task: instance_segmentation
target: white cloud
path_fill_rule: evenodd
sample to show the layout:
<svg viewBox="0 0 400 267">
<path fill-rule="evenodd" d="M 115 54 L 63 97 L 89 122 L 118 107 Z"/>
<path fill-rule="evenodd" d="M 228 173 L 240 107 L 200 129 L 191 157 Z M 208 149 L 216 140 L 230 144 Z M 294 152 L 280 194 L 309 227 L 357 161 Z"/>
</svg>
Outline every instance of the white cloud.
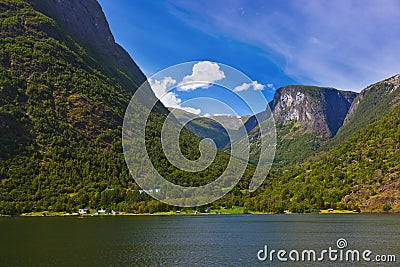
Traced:
<svg viewBox="0 0 400 267">
<path fill-rule="evenodd" d="M 198 109 L 190 107 L 179 107 L 179 109 L 181 109 L 185 111 L 193 114 L 198 115 L 201 113 L 201 109 Z"/>
<path fill-rule="evenodd" d="M 164 96 L 163 95 L 167 93 L 167 88 L 176 84 L 176 80 L 175 80 L 171 77 L 166 77 L 161 80 L 162 81 L 157 80 L 149 79 L 149 82 L 157 98 L 159 99 Z"/>
<path fill-rule="evenodd" d="M 268 84 L 266 84 L 266 89 L 270 92 L 275 92 L 276 89 L 274 85 L 270 83 Z"/>
<path fill-rule="evenodd" d="M 253 81 L 252 86 L 253 86 L 253 90 L 257 91 L 264 90 L 265 86 L 266 85 L 261 84 L 256 81 Z"/>
<path fill-rule="evenodd" d="M 179 107 L 181 102 L 182 102 L 180 98 L 178 98 L 176 94 L 172 92 L 168 92 L 160 99 L 164 106 L 169 107 L 175 107 L 173 108 Z"/>
<path fill-rule="evenodd" d="M 248 90 L 250 88 L 251 84 L 249 83 L 243 83 L 242 85 L 238 86 L 235 87 L 233 91 L 235 92 L 239 92 Z"/>
<path fill-rule="evenodd" d="M 180 105 L 182 101 L 178 96 L 176 93 L 169 91 L 168 93 L 168 89 L 169 89 L 177 83 L 172 77 L 166 77 L 161 80 L 157 80 L 149 79 L 149 83 L 152 89 L 156 96 L 163 104 L 163 105 L 167 107 L 178 108 L 197 115 L 201 113 L 201 109 L 198 109 L 190 107 L 183 107 Z"/>
<path fill-rule="evenodd" d="M 226 77 L 223 71 L 222 71 L 217 63 L 213 63 L 209 61 L 203 61 L 195 64 L 192 70 L 192 74 L 185 76 L 177 88 L 182 91 L 187 91 L 194 90 L 198 88 L 206 88 L 215 82 Z"/>
<path fill-rule="evenodd" d="M 270 84 L 265 85 L 261 84 L 256 81 L 252 81 L 252 83 L 244 83 L 241 85 L 234 88 L 234 92 L 238 92 L 245 91 L 251 89 L 252 89 L 255 91 L 259 91 L 264 90 L 267 85 L 268 88 L 272 88 L 273 86 L 274 85 Z"/>
<path fill-rule="evenodd" d="M 150 84 L 153 91 L 158 99 L 167 107 L 177 107 L 181 103 L 181 99 L 179 99 L 175 93 L 171 92 L 167 92 L 167 89 L 172 86 L 176 84 L 176 80 L 175 80 L 171 77 L 166 77 L 161 80 L 157 80 L 149 79 L 149 84 Z"/>
</svg>

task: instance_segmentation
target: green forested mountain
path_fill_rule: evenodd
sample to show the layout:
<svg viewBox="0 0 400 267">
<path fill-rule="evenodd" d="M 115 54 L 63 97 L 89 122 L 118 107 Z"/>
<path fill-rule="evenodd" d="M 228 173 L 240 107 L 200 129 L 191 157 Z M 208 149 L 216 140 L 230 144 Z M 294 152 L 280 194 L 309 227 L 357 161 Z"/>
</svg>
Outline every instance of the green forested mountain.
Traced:
<svg viewBox="0 0 400 267">
<path fill-rule="evenodd" d="M 258 194 L 249 200 L 248 205 L 262 211 L 280 212 L 286 209 L 295 212 L 306 212 L 329 208 L 350 209 L 358 209 L 372 211 L 400 210 L 400 106 L 398 105 L 388 114 L 374 123 L 369 125 L 357 132 L 343 144 L 337 147 L 318 161 L 284 170 L 277 170 L 273 172 L 265 184 L 264 188 L 260 189 Z"/>
<path fill-rule="evenodd" d="M 210 118 L 204 117 L 199 117 L 192 113 L 177 109 L 173 109 L 174 115 L 179 122 L 185 124 L 187 129 L 196 135 L 201 138 L 208 138 L 212 139 L 218 148 L 222 149 L 229 144 L 229 137 L 227 132 L 221 124 Z"/>
<path fill-rule="evenodd" d="M 165 205 L 135 191 L 136 187 L 128 172 L 122 152 L 121 131 L 124 112 L 133 93 L 146 78 L 123 49 L 115 43 L 100 6 L 95 0 L 85 1 L 42 1 L 0 0 L 0 24 L 1 28 L 0 61 L 0 214 L 17 214 L 25 212 L 46 210 L 53 211 L 69 211 L 82 207 L 105 207 L 128 211 L 151 211 L 167 209 Z M 149 153 L 156 163 L 156 168 L 170 180 L 183 185 L 200 184 L 211 181 L 220 174 L 227 162 L 227 157 L 219 152 L 216 162 L 196 177 L 189 173 L 181 172 L 168 163 L 164 155 L 160 153 L 161 145 L 154 136 L 158 135 L 165 117 L 168 112 L 160 103 L 155 107 L 147 125 Z M 198 157 L 198 147 L 199 139 L 184 129 L 181 138 L 181 144 L 184 154 L 192 158 Z M 156 96 L 148 89 L 148 98 Z M 145 106 L 137 106 L 138 113 Z"/>
</svg>

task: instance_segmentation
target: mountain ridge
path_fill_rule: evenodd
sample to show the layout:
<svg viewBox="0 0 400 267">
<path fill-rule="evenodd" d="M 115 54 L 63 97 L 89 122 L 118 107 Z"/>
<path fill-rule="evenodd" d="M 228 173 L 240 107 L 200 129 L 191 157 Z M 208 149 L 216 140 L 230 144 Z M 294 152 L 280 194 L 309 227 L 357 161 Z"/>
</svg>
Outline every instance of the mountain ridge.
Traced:
<svg viewBox="0 0 400 267">
<path fill-rule="evenodd" d="M 328 143 L 324 149 L 332 147 L 339 144 L 344 140 L 350 138 L 352 134 L 366 126 L 378 120 L 383 116 L 387 114 L 400 103 L 400 73 L 384 80 L 380 81 L 368 86 L 359 93 L 349 110 L 343 125 L 339 130 L 336 136 Z"/>
<path fill-rule="evenodd" d="M 100 56 L 107 61 L 112 62 L 113 67 L 120 68 L 129 75 L 124 76 L 134 82 L 137 87 L 146 82 L 146 77 L 131 57 L 115 40 L 100 4 L 96 1 L 66 0 L 48 0 L 44 1 L 38 0 L 28 0 L 36 9 L 46 15 L 55 19 L 60 26 L 68 30 L 74 40 L 76 40 L 91 53 L 96 54 L 93 56 Z"/>
</svg>

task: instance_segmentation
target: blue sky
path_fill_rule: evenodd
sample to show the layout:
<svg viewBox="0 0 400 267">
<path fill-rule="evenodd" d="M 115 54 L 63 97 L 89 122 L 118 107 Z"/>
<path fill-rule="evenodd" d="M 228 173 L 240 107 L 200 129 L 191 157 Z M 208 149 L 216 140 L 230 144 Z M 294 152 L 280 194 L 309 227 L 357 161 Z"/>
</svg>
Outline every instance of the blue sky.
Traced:
<svg viewBox="0 0 400 267">
<path fill-rule="evenodd" d="M 148 77 L 170 66 L 189 61 L 207 61 L 223 63 L 239 70 L 264 87 L 263 93 L 269 101 L 272 96 L 271 83 L 275 89 L 290 84 L 308 84 L 333 87 L 345 90 L 359 91 L 368 85 L 391 76 L 400 72 L 400 25 L 399 21 L 400 1 L 394 0 L 381 1 L 377 0 L 343 0 L 327 1 L 321 0 L 271 1 L 221 0 L 194 1 L 98 0 L 102 6 L 116 40 L 126 49 Z M 174 90 L 175 96 L 184 102 L 194 96 L 203 95 L 223 98 L 222 93 L 210 86 L 206 89 L 200 87 L 195 90 L 184 91 Z M 197 107 L 204 114 L 209 107 L 202 105 Z M 254 86 L 249 86 L 248 91 L 257 91 Z M 246 111 L 242 109 L 239 113 Z"/>
</svg>

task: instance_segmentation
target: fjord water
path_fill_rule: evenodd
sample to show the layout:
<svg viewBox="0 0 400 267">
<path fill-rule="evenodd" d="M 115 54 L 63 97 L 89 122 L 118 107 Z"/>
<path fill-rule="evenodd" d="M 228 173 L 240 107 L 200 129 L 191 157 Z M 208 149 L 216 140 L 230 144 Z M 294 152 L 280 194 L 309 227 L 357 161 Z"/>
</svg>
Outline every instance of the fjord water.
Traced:
<svg viewBox="0 0 400 267">
<path fill-rule="evenodd" d="M 271 261 L 261 262 L 257 260 L 257 252 L 267 245 L 271 249 L 299 250 L 312 249 L 319 251 L 329 247 L 336 248 L 336 241 L 341 238 L 347 239 L 349 249 L 370 250 L 377 254 L 396 254 L 397 263 L 388 263 L 381 266 L 400 266 L 400 215 L 382 214 L 350 214 L 300 215 L 293 215 L 218 215 L 196 216 L 150 216 L 64 217 L 0 217 L 0 266 L 271 266 Z M 317 266 L 369 266 L 365 263 L 340 263 L 324 262 Z M 316 263 L 283 263 L 276 260 L 272 264 L 278 266 L 316 266 Z"/>
</svg>

